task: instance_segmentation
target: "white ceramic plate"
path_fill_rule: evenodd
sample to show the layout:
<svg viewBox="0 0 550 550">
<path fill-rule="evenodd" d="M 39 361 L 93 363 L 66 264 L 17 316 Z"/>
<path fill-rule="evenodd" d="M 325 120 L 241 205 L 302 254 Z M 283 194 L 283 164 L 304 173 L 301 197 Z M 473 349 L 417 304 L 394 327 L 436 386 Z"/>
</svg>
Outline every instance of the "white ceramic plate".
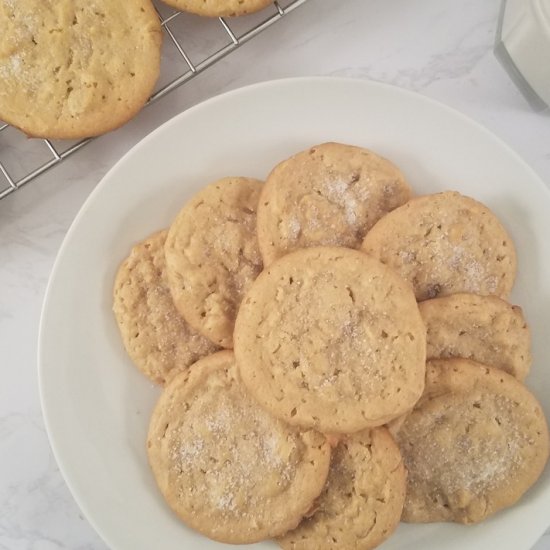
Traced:
<svg viewBox="0 0 550 550">
<path fill-rule="evenodd" d="M 452 110 L 420 95 L 385 85 L 349 79 L 305 78 L 264 83 L 219 96 L 191 109 L 163 125 L 125 155 L 91 194 L 68 232 L 52 272 L 42 315 L 39 348 L 39 372 L 43 410 L 53 450 L 67 483 L 86 517 L 110 546 L 118 550 L 205 548 L 221 547 L 186 528 L 173 515 L 160 497 L 146 461 L 145 442 L 149 416 L 159 392 L 132 366 L 123 349 L 111 310 L 111 290 L 116 269 L 132 245 L 153 231 L 167 226 L 184 202 L 208 182 L 230 174 L 264 178 L 277 162 L 308 146 L 331 139 L 369 147 L 400 165 L 418 195 L 453 188 L 483 201 L 502 219 L 518 245 L 519 273 L 512 300 L 522 305 L 533 330 L 534 365 L 527 382 L 542 402 L 550 418 L 550 378 L 547 374 L 550 346 L 548 336 L 550 288 L 550 193 L 530 168 L 504 144 L 479 125 Z M 405 525 L 384 545 L 384 549 L 528 549 L 549 525 L 550 493 L 550 468 L 517 506 L 473 527 L 443 524 Z M 263 543 L 262 548 L 274 547 L 273 543 Z"/>
</svg>

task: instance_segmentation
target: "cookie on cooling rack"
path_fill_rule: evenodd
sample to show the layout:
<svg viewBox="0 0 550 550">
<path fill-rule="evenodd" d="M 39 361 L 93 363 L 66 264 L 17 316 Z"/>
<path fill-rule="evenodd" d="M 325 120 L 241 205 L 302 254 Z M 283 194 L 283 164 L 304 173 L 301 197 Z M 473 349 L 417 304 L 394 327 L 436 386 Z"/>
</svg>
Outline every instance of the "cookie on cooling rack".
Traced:
<svg viewBox="0 0 550 550">
<path fill-rule="evenodd" d="M 167 385 L 154 410 L 151 420 L 147 445 L 150 464 L 161 492 L 172 509 L 187 525 L 218 541 L 237 544 L 249 543 L 280 535 L 296 527 L 323 489 L 328 474 L 330 461 L 330 446 L 325 437 L 315 431 L 300 431 L 276 419 L 263 410 L 247 392 L 239 380 L 233 352 L 223 351 L 197 362 L 190 370 L 177 376 Z"/>
<path fill-rule="evenodd" d="M 400 520 L 405 496 L 406 474 L 399 448 L 385 428 L 377 428 L 343 438 L 332 452 L 331 465 L 325 489 L 316 501 L 313 513 L 304 519 L 297 528 L 277 540 L 284 550 L 301 550 L 320 549 L 333 550 L 346 549 L 369 550 L 381 544 L 396 528 Z"/>
<path fill-rule="evenodd" d="M 262 268 L 256 233 L 256 211 L 262 182 L 250 178 L 234 177 L 222 179 L 211 184 L 199 192 L 185 205 L 171 225 L 165 245 L 168 278 L 173 298 L 177 308 L 191 326 L 217 344 L 225 348 L 233 348 L 233 332 L 235 317 L 242 298 Z"/>
<path fill-rule="evenodd" d="M 385 214 L 406 202 L 411 197 L 411 190 L 399 169 L 389 161 L 364 148 L 337 143 L 324 143 L 299 153 L 277 165 L 269 175 L 264 186 L 258 208 L 258 236 L 260 248 L 265 265 L 293 250 L 313 246 L 342 246 L 358 248 L 368 230 Z"/>
<path fill-rule="evenodd" d="M 115 280 L 113 309 L 126 351 L 140 371 L 153 381 L 163 385 L 174 373 L 186 368 L 199 359 L 218 350 L 213 343 L 193 330 L 184 320 L 175 308 L 166 279 L 164 249 L 167 231 L 160 231 L 133 247 L 129 255 L 120 266 Z"/>
<path fill-rule="evenodd" d="M 516 273 L 516 255 L 514 245 L 506 230 L 497 218 L 487 207 L 475 200 L 455 192 L 450 191 L 415 198 L 385 216 L 367 233 L 361 249 L 395 270 L 413 285 L 418 301 L 461 292 L 496 296 L 507 298 L 512 288 Z"/>
<path fill-rule="evenodd" d="M 481 363 L 502 369 L 522 381 L 527 375 L 531 366 L 530 332 L 520 307 L 511 305 L 495 296 L 482 296 L 461 293 L 425 301 L 418 305 L 427 330 L 427 359 L 458 357 L 471 359 Z"/>
<path fill-rule="evenodd" d="M 235 325 L 235 352 L 243 382 L 261 405 L 278 417 L 293 425 L 316 428 L 325 433 L 350 433 L 385 423 L 411 409 L 423 392 L 425 365 L 425 330 L 411 287 L 393 271 L 374 259 L 358 251 L 345 248 L 313 247 L 292 252 L 267 267 L 252 284 L 241 305 Z"/>
<path fill-rule="evenodd" d="M 161 27 L 158 16 L 149 0 L 135 0 L 124 2 L 97 0 L 92 3 L 83 0 L 52 2 L 37 0 L 6 1 L 0 2 L 0 24 L 2 31 L 0 50 L 0 119 L 19 128 L 29 136 L 60 139 L 70 139 L 93 136 L 115 129 L 129 120 L 142 108 L 152 91 L 160 70 Z"/>
<path fill-rule="evenodd" d="M 501 509 L 513 505 L 536 481 L 544 469 L 549 453 L 548 427 L 541 406 L 525 386 L 505 372 L 464 359 L 429 360 L 426 375 L 426 389 L 422 398 L 405 420 L 397 436 L 408 474 L 403 520 L 409 522 L 432 522 L 451 521 L 463 523 L 476 523 Z"/>
<path fill-rule="evenodd" d="M 226 17 L 240 16 L 256 12 L 273 3 L 274 0 L 163 0 L 164 3 L 179 10 L 188 12 L 203 16 L 212 17 Z"/>
</svg>

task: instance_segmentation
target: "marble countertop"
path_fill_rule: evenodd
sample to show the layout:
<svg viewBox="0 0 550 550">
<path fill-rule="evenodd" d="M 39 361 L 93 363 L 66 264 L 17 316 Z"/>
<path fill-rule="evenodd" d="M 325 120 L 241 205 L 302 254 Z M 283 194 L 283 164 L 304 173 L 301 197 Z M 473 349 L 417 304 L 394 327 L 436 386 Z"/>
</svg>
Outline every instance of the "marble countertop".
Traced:
<svg viewBox="0 0 550 550">
<path fill-rule="evenodd" d="M 481 123 L 507 143 L 550 185 L 550 115 L 534 113 L 500 67 L 492 52 L 500 0 L 417 0 L 311 0 L 220 62 L 147 109 L 126 126 L 95 141 L 67 161 L 0 202 L 0 345 L 2 364 L 0 378 L 0 550 L 102 549 L 106 547 L 74 503 L 51 453 L 41 413 L 38 390 L 36 360 L 39 317 L 48 277 L 59 247 L 75 215 L 91 191 L 120 156 L 154 128 L 191 105 L 218 93 L 254 82 L 296 75 L 337 75 L 377 80 L 414 90 L 445 103 Z M 536 550 L 550 549 L 550 531 L 535 545 Z"/>
</svg>

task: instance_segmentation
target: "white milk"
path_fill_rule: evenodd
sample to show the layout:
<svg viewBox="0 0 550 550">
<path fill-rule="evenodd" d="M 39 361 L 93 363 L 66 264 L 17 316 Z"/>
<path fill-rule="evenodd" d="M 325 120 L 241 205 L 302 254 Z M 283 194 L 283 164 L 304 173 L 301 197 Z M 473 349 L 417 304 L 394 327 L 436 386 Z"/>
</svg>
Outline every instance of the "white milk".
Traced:
<svg viewBox="0 0 550 550">
<path fill-rule="evenodd" d="M 516 84 L 534 108 L 540 110 L 550 106 L 550 0 L 503 0 L 502 8 L 495 47 L 495 54 Z"/>
</svg>

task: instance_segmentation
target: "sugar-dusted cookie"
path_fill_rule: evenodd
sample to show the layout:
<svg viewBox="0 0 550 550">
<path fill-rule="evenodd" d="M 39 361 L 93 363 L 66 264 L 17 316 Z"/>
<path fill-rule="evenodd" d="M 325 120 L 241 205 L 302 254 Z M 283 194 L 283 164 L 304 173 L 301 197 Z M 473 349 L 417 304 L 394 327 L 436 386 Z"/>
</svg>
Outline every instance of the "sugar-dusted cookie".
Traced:
<svg viewBox="0 0 550 550">
<path fill-rule="evenodd" d="M 241 304 L 235 327 L 235 354 L 244 383 L 257 400 L 273 414 L 294 425 L 316 428 L 326 433 L 348 433 L 383 424 L 412 408 L 423 391 L 425 366 L 425 330 L 411 287 L 393 271 L 374 259 L 358 251 L 345 248 L 312 247 L 295 251 L 278 260 L 260 274 Z"/>
<path fill-rule="evenodd" d="M 522 381 L 527 375 L 531 366 L 530 332 L 520 307 L 512 305 L 494 296 L 482 296 L 462 293 L 424 301 L 418 305 L 427 330 L 427 359 L 458 357 L 468 358 L 486 365 L 500 368 Z"/>
<path fill-rule="evenodd" d="M 187 525 L 216 540 L 231 543 L 249 543 L 280 535 L 296 527 L 323 489 L 329 471 L 330 446 L 325 437 L 314 431 L 300 431 L 276 419 L 260 407 L 248 394 L 239 379 L 232 351 L 222 351 L 198 362 L 187 372 L 179 374 L 167 385 L 154 410 L 151 420 L 147 445 L 150 464 L 161 492 L 172 509 Z"/>
<path fill-rule="evenodd" d="M 342 246 L 358 248 L 367 232 L 383 215 L 408 201 L 412 192 L 399 169 L 389 161 L 364 148 L 337 143 L 324 143 L 299 153 L 277 165 L 269 175 L 263 189 L 258 209 L 258 236 L 262 255 L 265 265 L 293 250 L 313 246 Z"/>
<path fill-rule="evenodd" d="M 369 231 L 364 240 L 362 250 L 396 270 L 413 285 L 417 299 L 421 300 L 462 292 L 497 296 L 507 298 L 512 288 L 516 272 L 516 255 L 514 245 L 510 237 L 495 215 L 484 205 L 468 197 L 450 191 L 415 198 L 384 217 Z"/>
<path fill-rule="evenodd" d="M 220 349 L 210 341 L 193 330 L 184 320 L 175 308 L 167 283 L 165 271 L 164 245 L 167 231 L 160 231 L 133 247 L 129 255 L 120 266 L 115 280 L 113 309 L 126 350 L 138 368 L 154 382 L 162 384 L 177 371 L 188 367 L 199 359 Z"/>
<path fill-rule="evenodd" d="M 408 480 L 403 519 L 409 522 L 429 522 L 452 521 L 463 523 L 475 523 L 498 511 L 515 503 L 541 475 L 548 457 L 549 447 L 548 427 L 541 408 L 535 397 L 516 379 L 503 371 L 464 359 L 431 360 L 427 366 L 425 394 L 403 424 L 397 435 L 408 473 Z"/>
<path fill-rule="evenodd" d="M 273 3 L 273 0 L 162 0 L 167 4 L 179 10 L 193 13 L 198 15 L 211 17 L 230 16 L 239 16 L 253 13 L 260 10 Z"/>
<path fill-rule="evenodd" d="M 161 25 L 150 0 L 110 1 L 61 0 L 53 3 L 40 0 L 0 1 L 0 118 L 22 130 L 30 136 L 62 139 L 94 136 L 114 129 L 125 123 L 142 108 L 152 91 L 160 71 Z"/>
<path fill-rule="evenodd" d="M 233 177 L 219 180 L 209 185 L 198 193 L 185 205 L 171 225 L 165 245 L 168 278 L 176 307 L 192 327 L 220 346 L 227 348 L 233 348 L 233 331 L 235 318 L 241 299 L 262 268 L 256 233 L 256 210 L 262 182 L 251 178 Z"/>
<path fill-rule="evenodd" d="M 399 523 L 405 498 L 406 476 L 399 448 L 385 428 L 376 428 L 343 438 L 332 452 L 331 466 L 325 489 L 316 502 L 313 514 L 303 520 L 298 528 L 288 533 L 278 540 L 282 548 L 290 550 L 308 550 L 315 549 L 334 550 L 347 549 L 368 550 L 377 546 L 392 534 Z"/>
</svg>

